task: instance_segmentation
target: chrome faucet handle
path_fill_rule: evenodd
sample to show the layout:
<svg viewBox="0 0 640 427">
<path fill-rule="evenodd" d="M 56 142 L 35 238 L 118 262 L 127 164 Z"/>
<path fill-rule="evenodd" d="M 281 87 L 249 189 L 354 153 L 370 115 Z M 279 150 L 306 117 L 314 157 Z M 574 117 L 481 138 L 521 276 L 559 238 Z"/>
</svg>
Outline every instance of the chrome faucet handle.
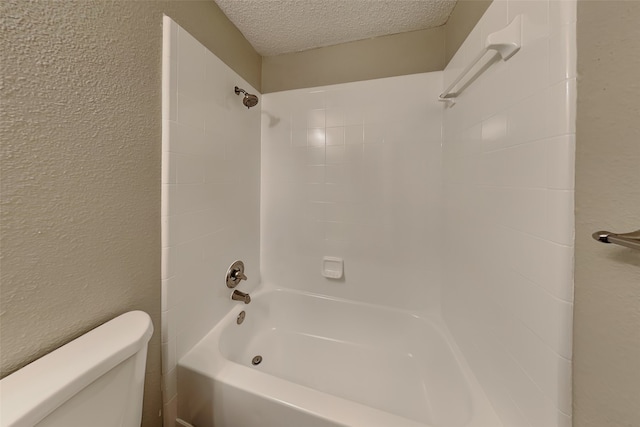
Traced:
<svg viewBox="0 0 640 427">
<path fill-rule="evenodd" d="M 242 261 L 238 260 L 231 265 L 227 271 L 225 281 L 228 288 L 233 288 L 237 286 L 242 280 L 247 280 L 247 276 L 244 273 L 244 264 Z"/>
<path fill-rule="evenodd" d="M 247 276 L 242 272 L 239 270 L 234 270 L 232 273 L 231 277 L 239 281 L 242 280 L 247 280 Z"/>
</svg>

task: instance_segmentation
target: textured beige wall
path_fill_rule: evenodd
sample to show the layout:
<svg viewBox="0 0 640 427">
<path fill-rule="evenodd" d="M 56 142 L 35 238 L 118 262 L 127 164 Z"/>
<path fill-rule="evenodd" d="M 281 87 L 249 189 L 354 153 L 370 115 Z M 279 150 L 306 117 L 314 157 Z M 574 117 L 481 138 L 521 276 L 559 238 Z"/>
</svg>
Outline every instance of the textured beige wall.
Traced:
<svg viewBox="0 0 640 427">
<path fill-rule="evenodd" d="M 457 51 L 492 2 L 492 0 L 458 0 L 445 26 L 445 60 L 447 64 Z"/>
<path fill-rule="evenodd" d="M 4 376 L 118 314 L 136 308 L 150 313 L 156 329 L 149 350 L 144 416 L 144 426 L 159 426 L 160 394 L 160 226 L 162 13 L 166 12 L 255 85 L 259 86 L 260 58 L 220 12 L 213 2 L 71 1 L 28 2 L 21 0 L 0 1 L 0 98 L 2 102 L 0 128 L 0 179 L 1 183 L 0 228 L 0 372 Z"/>
<path fill-rule="evenodd" d="M 444 69 L 444 27 L 430 29 L 379 37 L 299 52 L 263 58 L 262 73 L 263 93 L 357 81 L 440 70 Z"/>
<path fill-rule="evenodd" d="M 640 229 L 640 87 L 638 83 L 640 64 L 640 1 L 579 1 L 577 34 L 578 50 L 578 87 L 576 177 L 576 251 L 574 333 L 574 427 L 623 427 L 640 426 L 640 252 L 612 245 L 599 244 L 591 239 L 590 234 L 600 229 L 622 232 Z"/>
</svg>

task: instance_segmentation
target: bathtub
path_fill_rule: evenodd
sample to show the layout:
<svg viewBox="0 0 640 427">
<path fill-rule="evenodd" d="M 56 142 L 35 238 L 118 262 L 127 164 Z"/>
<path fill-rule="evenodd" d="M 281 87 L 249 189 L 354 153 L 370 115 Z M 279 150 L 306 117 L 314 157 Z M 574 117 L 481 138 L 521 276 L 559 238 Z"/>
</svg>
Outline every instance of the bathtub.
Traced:
<svg viewBox="0 0 640 427">
<path fill-rule="evenodd" d="M 399 427 L 497 427 L 501 425 L 482 391 L 460 355 L 439 318 L 410 312 L 289 290 L 273 290 L 256 294 L 249 305 L 239 304 L 199 343 L 178 362 L 178 417 L 197 427 L 330 427 L 336 426 Z M 245 311 L 244 321 L 238 325 L 237 318 L 241 311 Z M 256 355 L 262 360 L 254 365 Z"/>
</svg>

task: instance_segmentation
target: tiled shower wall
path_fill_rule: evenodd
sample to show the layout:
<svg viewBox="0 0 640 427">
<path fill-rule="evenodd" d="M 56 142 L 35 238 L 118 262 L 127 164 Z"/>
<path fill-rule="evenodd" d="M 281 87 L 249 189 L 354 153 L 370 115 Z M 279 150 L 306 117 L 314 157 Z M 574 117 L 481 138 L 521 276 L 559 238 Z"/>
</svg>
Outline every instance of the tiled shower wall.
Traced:
<svg viewBox="0 0 640 427">
<path fill-rule="evenodd" d="M 189 34 L 166 16 L 164 22 L 163 78 L 162 217 L 162 320 L 164 421 L 166 426 L 174 426 L 177 396 L 175 367 L 177 360 L 205 335 L 236 302 L 230 300 L 231 290 L 225 286 L 225 274 L 229 265 L 236 259 L 243 259 L 249 280 L 239 285 L 240 290 L 251 291 L 259 281 L 260 119 L 259 107 L 248 110 L 234 92 L 236 84 L 252 93 L 258 92 Z"/>
<path fill-rule="evenodd" d="M 262 133 L 261 256 L 263 279 L 268 285 L 308 291 L 359 301 L 404 308 L 423 309 L 439 307 L 441 160 L 441 131 L 442 109 L 435 96 L 442 85 L 442 72 L 437 72 L 267 94 L 263 98 Z M 344 258 L 344 278 L 340 280 L 326 279 L 320 274 L 323 255 Z"/>
<path fill-rule="evenodd" d="M 523 14 L 522 49 L 508 61 L 493 64 L 463 92 L 455 106 L 444 110 L 444 240 L 443 314 L 455 338 L 506 427 L 554 427 L 571 425 L 571 386 L 573 279 L 573 218 L 575 126 L 575 1 L 494 1 L 446 69 L 444 79 L 447 86 L 480 50 L 487 35 L 506 26 L 516 15 Z"/>
</svg>

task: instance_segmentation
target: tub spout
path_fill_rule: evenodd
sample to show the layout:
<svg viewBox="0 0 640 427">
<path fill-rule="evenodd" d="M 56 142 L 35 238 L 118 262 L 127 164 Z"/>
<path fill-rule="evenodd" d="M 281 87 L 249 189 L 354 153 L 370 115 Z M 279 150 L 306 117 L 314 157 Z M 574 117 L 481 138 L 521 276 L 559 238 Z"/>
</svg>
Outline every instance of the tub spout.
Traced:
<svg viewBox="0 0 640 427">
<path fill-rule="evenodd" d="M 238 301 L 242 301 L 246 304 L 249 304 L 251 300 L 250 295 L 247 293 L 242 292 L 237 290 L 234 290 L 231 296 L 231 299 L 234 300 Z"/>
</svg>

